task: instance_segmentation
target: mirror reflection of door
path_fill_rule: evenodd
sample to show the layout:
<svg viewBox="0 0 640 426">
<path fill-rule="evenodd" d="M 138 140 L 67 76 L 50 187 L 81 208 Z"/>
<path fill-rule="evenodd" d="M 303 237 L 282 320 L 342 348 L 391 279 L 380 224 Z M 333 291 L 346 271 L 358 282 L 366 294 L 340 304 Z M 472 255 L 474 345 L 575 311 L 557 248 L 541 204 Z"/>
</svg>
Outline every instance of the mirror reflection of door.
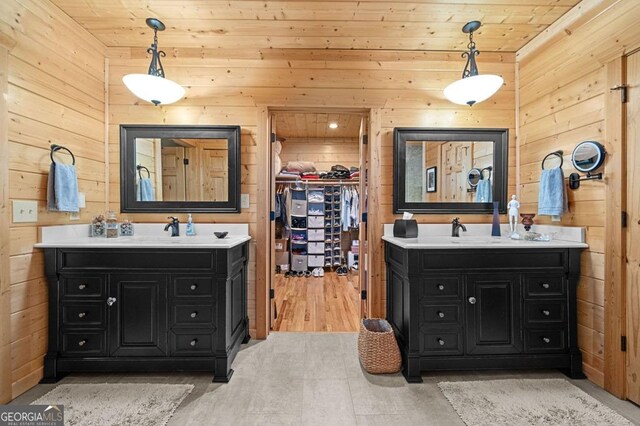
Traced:
<svg viewBox="0 0 640 426">
<path fill-rule="evenodd" d="M 222 145 L 219 141 L 205 141 L 198 145 L 203 161 L 203 182 L 201 186 L 202 190 L 202 199 L 213 201 L 226 201 L 228 198 L 228 151 L 224 140 Z"/>
<path fill-rule="evenodd" d="M 154 201 L 208 201 L 215 202 L 226 201 L 230 198 L 228 193 L 229 175 L 229 155 L 227 139 L 150 139 L 136 138 L 136 165 L 143 166 L 149 170 L 149 176 L 155 197 Z M 146 170 L 143 177 L 147 177 Z"/>
<path fill-rule="evenodd" d="M 494 166 L 494 144 L 490 141 L 406 141 L 406 170 L 405 197 L 407 202 L 476 202 L 476 187 L 480 179 L 489 180 L 488 184 L 493 186 L 490 170 L 480 175 L 480 171 Z M 426 176 L 428 170 L 435 170 L 436 189 L 429 188 Z M 475 185 L 470 183 L 470 174 L 475 177 Z"/>
<path fill-rule="evenodd" d="M 163 201 L 180 201 L 186 199 L 186 186 L 185 165 L 184 163 L 185 155 L 183 147 L 162 147 L 162 177 Z"/>
<path fill-rule="evenodd" d="M 444 177 L 443 182 L 443 190 L 439 200 L 446 202 L 472 201 L 467 199 L 467 190 L 466 192 L 468 171 L 472 168 L 472 143 L 468 142 L 448 142 L 441 145 Z"/>
</svg>

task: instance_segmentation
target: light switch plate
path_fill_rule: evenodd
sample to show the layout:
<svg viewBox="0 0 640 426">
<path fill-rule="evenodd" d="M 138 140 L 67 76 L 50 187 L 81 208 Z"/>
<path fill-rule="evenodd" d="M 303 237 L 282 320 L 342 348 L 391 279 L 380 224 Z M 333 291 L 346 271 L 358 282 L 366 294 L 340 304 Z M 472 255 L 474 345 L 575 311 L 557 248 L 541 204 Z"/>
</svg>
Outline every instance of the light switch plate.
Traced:
<svg viewBox="0 0 640 426">
<path fill-rule="evenodd" d="M 241 194 L 241 208 L 246 209 L 248 209 L 250 206 L 250 199 L 249 194 Z"/>
<path fill-rule="evenodd" d="M 81 208 L 86 208 L 86 196 L 84 192 L 78 192 L 78 207 Z"/>
<path fill-rule="evenodd" d="M 38 214 L 38 202 L 31 200 L 13 200 L 12 204 L 13 220 L 14 223 L 37 222 Z"/>
</svg>

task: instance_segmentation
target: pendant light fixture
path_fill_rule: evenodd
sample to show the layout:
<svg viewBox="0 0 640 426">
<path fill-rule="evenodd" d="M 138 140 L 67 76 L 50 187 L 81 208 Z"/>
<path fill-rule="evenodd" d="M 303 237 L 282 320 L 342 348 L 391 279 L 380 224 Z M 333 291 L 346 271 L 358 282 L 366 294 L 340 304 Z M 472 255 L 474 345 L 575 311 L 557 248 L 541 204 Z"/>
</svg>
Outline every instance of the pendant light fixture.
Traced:
<svg viewBox="0 0 640 426">
<path fill-rule="evenodd" d="M 147 74 L 128 74 L 123 77 L 123 81 L 127 88 L 136 96 L 155 105 L 174 103 L 183 97 L 185 92 L 184 88 L 176 83 L 166 78 L 161 62 L 160 57 L 166 56 L 165 52 L 158 49 L 158 43 L 157 32 L 165 30 L 165 26 L 160 20 L 153 18 L 146 18 L 146 24 L 154 30 L 154 39 L 152 44 L 147 50 L 152 56 Z"/>
<path fill-rule="evenodd" d="M 475 47 L 475 43 L 473 40 L 473 32 L 477 30 L 482 24 L 478 21 L 471 21 L 464 25 L 462 31 L 469 34 L 468 52 L 462 53 L 462 57 L 467 57 L 467 61 L 461 79 L 450 84 L 445 88 L 444 93 L 445 97 L 450 101 L 457 104 L 471 106 L 487 99 L 496 93 L 502 85 L 504 81 L 501 76 L 488 74 L 479 75 L 475 57 L 481 53 Z"/>
</svg>

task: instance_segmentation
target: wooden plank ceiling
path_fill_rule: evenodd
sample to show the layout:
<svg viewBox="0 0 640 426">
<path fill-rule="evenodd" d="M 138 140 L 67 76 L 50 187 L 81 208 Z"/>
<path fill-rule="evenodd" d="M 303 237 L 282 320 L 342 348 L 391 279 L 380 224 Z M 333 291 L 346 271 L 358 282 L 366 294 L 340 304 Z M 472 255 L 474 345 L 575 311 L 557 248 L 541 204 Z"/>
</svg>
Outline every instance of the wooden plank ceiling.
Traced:
<svg viewBox="0 0 640 426">
<path fill-rule="evenodd" d="M 361 114 L 333 113 L 277 112 L 275 115 L 275 124 L 276 134 L 287 139 L 296 138 L 357 138 L 359 134 Z M 339 126 L 334 129 L 329 127 L 329 123 L 335 123 Z"/>
<path fill-rule="evenodd" d="M 150 44 L 153 32 L 144 22 L 147 17 L 157 17 L 168 27 L 160 36 L 160 48 L 179 47 L 192 47 L 226 49 L 304 48 L 311 49 L 420 50 L 463 50 L 468 41 L 460 29 L 469 20 L 479 20 L 484 24 L 475 36 L 480 51 L 515 52 L 579 2 L 574 0 L 430 0 L 415 2 L 376 0 L 291 1 L 127 0 L 51 0 L 108 47 L 141 47 Z"/>
</svg>

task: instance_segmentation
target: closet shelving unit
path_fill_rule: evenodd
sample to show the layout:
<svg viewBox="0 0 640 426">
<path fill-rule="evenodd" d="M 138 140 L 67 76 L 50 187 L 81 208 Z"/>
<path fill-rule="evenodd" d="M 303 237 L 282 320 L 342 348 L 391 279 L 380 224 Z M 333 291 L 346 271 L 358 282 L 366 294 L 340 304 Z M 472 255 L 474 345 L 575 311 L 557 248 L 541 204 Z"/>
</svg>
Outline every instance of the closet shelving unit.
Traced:
<svg viewBox="0 0 640 426">
<path fill-rule="evenodd" d="M 309 270 L 317 267 L 336 268 L 342 264 L 341 211 L 341 202 L 342 186 L 347 185 L 359 185 L 359 179 L 276 179 L 277 184 L 290 184 L 291 203 L 292 207 L 291 216 L 291 235 L 290 248 L 291 270 L 296 272 Z"/>
<path fill-rule="evenodd" d="M 291 271 L 303 272 L 308 270 L 308 223 L 307 212 L 308 208 L 307 197 L 307 192 L 306 188 L 290 187 L 291 201 L 291 219 L 290 251 Z"/>
</svg>

